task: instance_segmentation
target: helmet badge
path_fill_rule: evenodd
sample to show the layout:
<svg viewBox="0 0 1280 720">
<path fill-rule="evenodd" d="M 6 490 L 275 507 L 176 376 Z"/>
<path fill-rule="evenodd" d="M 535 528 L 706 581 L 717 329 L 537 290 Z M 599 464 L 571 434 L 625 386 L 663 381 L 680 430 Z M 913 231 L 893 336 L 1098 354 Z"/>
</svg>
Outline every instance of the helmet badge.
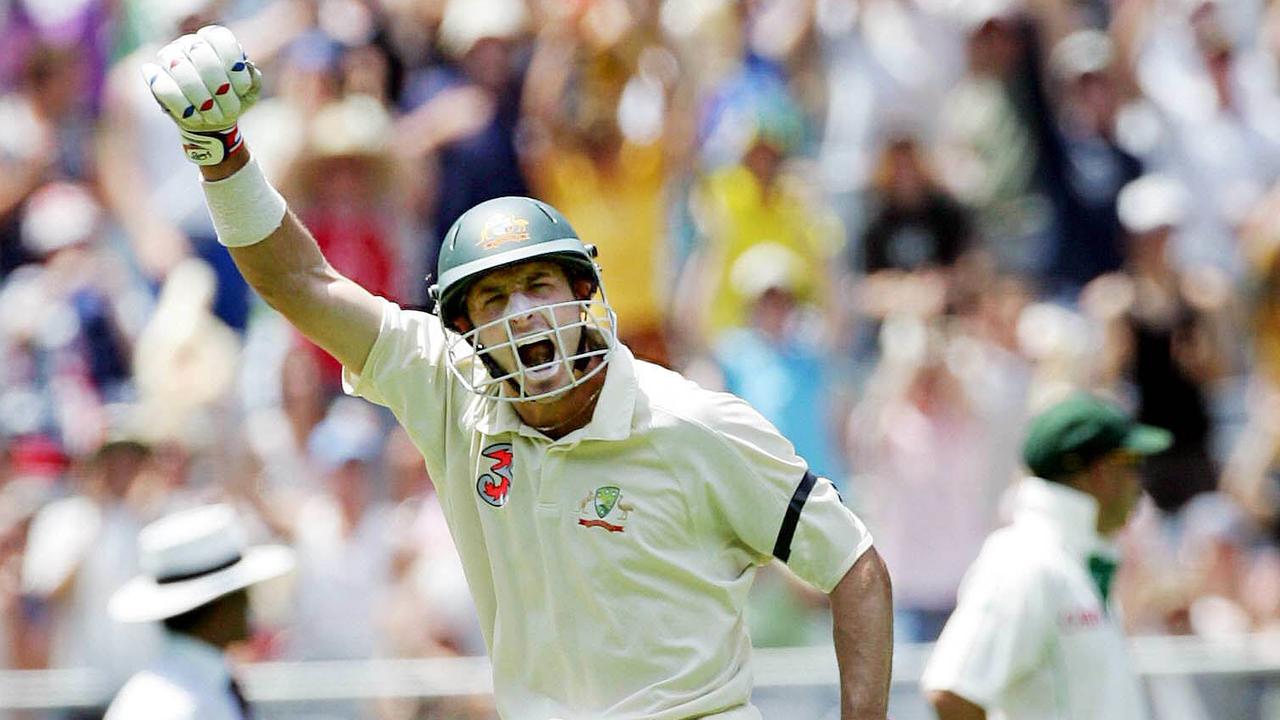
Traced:
<svg viewBox="0 0 1280 720">
<path fill-rule="evenodd" d="M 528 240 L 530 236 L 528 229 L 529 221 L 511 214 L 496 214 L 489 217 L 482 227 L 478 245 L 487 250 L 491 250 L 508 243 L 521 242 Z"/>
</svg>

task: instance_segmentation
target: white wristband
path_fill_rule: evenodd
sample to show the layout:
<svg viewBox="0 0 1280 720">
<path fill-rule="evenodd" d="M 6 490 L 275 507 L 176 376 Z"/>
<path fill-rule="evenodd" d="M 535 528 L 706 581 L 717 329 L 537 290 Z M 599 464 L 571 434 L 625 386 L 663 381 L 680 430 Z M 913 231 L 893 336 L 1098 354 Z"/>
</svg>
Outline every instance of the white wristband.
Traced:
<svg viewBox="0 0 1280 720">
<path fill-rule="evenodd" d="M 261 241 L 281 226 L 287 207 L 284 199 L 267 180 L 256 160 L 252 158 L 245 166 L 229 177 L 221 180 L 202 183 L 209 211 L 220 243 L 228 247 L 241 247 L 251 245 Z"/>
</svg>

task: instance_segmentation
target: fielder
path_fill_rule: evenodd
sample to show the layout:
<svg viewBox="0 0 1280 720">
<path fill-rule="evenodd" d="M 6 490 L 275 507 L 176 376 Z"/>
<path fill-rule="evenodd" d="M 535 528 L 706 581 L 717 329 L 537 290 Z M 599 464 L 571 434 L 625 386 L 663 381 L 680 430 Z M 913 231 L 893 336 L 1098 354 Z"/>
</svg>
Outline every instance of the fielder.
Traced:
<svg viewBox="0 0 1280 720">
<path fill-rule="evenodd" d="M 732 396 L 704 391 L 679 375 L 635 359 L 618 337 L 593 253 L 555 209 L 528 198 L 499 198 L 471 208 L 446 232 L 432 289 L 439 316 L 402 309 L 337 274 L 252 160 L 235 123 L 258 96 L 261 77 L 228 30 L 212 25 L 167 45 L 143 72 L 156 98 L 179 126 L 187 156 L 200 166 L 213 223 L 247 281 L 276 309 L 344 365 L 347 391 L 391 408 L 425 458 L 460 552 L 492 661 L 497 709 L 506 720 L 555 718 L 758 719 L 750 703 L 750 646 L 742 611 L 756 568 L 775 557 L 831 597 L 844 719 L 885 718 L 891 661 L 890 580 L 863 524 L 844 506 L 830 481 L 814 476 L 785 439 L 749 406 Z"/>
<path fill-rule="evenodd" d="M 1117 408 L 1083 392 L 1063 400 L 1032 420 L 1023 449 L 1025 463 L 1036 476 L 1025 479 L 1016 491 L 1013 523 L 990 536 L 960 587 L 957 607 L 945 626 L 920 681 L 941 720 L 966 720 L 1038 718 L 1061 720 L 1143 720 L 1148 717 L 1143 691 L 1129 659 L 1124 634 L 1108 603 L 1111 580 L 1117 564 L 1108 539 L 1124 526 L 1141 493 L 1139 470 L 1141 458 L 1166 450 L 1172 439 L 1167 431 L 1135 423 Z"/>
</svg>

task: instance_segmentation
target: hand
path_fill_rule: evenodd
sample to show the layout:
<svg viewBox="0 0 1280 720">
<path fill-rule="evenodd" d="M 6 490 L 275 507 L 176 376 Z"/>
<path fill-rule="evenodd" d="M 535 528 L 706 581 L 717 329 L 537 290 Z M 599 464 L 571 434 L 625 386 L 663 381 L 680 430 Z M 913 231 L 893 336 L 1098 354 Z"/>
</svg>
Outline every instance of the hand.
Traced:
<svg viewBox="0 0 1280 720">
<path fill-rule="evenodd" d="M 476 134 L 491 122 L 497 106 L 490 93 L 478 87 L 467 85 L 444 90 L 398 122 L 395 129 L 397 146 L 402 153 L 411 156 L 426 155 L 440 147 Z"/>
<path fill-rule="evenodd" d="M 216 165 L 240 147 L 241 141 L 236 124 L 240 116 L 257 101 L 261 90 L 261 73 L 247 57 L 233 34 L 223 26 L 209 25 L 192 34 L 185 35 L 165 46 L 158 54 L 158 64 L 146 63 L 141 70 L 161 108 L 174 119 L 182 136 L 187 157 L 197 165 Z"/>
</svg>

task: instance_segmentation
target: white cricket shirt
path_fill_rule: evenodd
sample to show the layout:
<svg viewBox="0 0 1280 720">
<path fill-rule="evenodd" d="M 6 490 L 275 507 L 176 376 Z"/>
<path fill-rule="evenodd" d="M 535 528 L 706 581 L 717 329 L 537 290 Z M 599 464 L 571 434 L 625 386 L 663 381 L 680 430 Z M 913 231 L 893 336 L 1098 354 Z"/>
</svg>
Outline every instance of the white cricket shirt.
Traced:
<svg viewBox="0 0 1280 720">
<path fill-rule="evenodd" d="M 1104 547 L 1096 532 L 1097 504 L 1092 497 L 1063 485 L 1029 477 L 1017 489 L 1013 524 L 992 534 L 961 584 L 957 608 L 945 627 L 921 679 L 924 690 L 947 690 L 985 708 L 992 720 L 1144 720 L 1148 715 L 1144 696 L 1128 655 L 1126 641 L 1115 617 L 1108 613 L 1087 567 L 1088 556 Z"/>
<path fill-rule="evenodd" d="M 202 641 L 174 633 L 166 635 L 164 653 L 148 667 L 130 678 L 113 700 L 104 720 L 243 720 L 244 716 L 230 688 L 231 677 L 222 651 Z"/>
<path fill-rule="evenodd" d="M 745 403 L 730 395 L 705 391 L 677 374 L 634 359 L 623 345 L 614 352 L 591 422 L 555 442 L 520 421 L 511 405 L 475 396 L 453 380 L 444 363 L 444 335 L 435 317 L 387 303 L 380 332 L 360 375 L 345 374 L 348 391 L 391 408 L 426 459 L 466 572 L 492 662 L 498 712 L 507 720 L 563 718 L 651 718 L 657 720 L 711 716 L 727 720 L 760 718 L 750 704 L 750 644 L 742 612 L 756 567 L 776 556 L 807 581 L 828 593 L 872 542 L 864 526 L 842 503 L 830 481 L 812 476 L 786 439 Z"/>
</svg>

